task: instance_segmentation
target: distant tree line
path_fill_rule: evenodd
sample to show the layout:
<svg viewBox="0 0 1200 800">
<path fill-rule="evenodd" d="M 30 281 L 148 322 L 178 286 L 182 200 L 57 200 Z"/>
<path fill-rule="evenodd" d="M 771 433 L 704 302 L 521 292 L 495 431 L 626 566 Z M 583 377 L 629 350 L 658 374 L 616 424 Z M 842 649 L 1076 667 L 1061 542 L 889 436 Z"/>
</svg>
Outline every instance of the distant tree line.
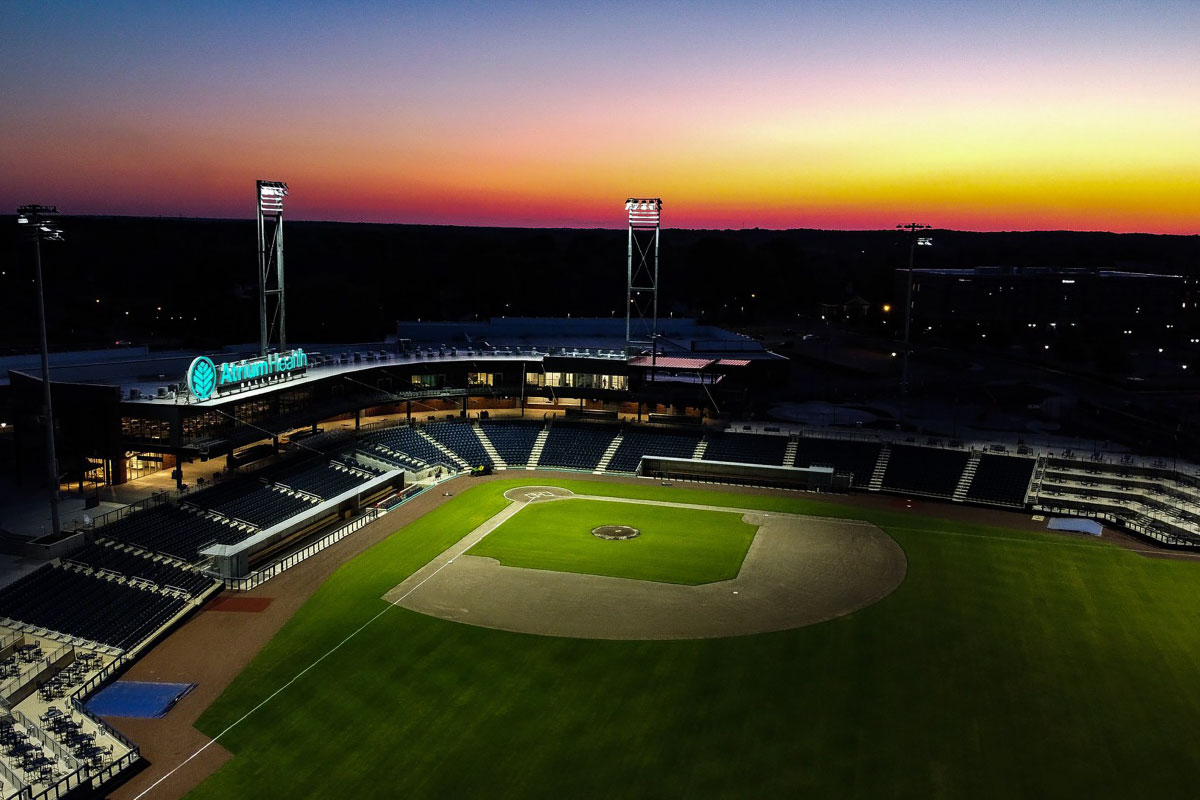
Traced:
<svg viewBox="0 0 1200 800">
<path fill-rule="evenodd" d="M 290 338 L 299 341 L 374 340 L 392 331 L 395 319 L 453 320 L 505 315 L 572 316 L 623 316 L 626 251 L 625 230 L 517 229 L 306 222 L 285 222 L 285 264 Z M 50 341 L 55 348 L 109 346 L 117 342 L 196 348 L 257 339 L 256 245 L 254 221 L 115 217 L 64 217 L 67 242 L 43 246 Z M 908 241 L 901 231 L 743 230 L 664 230 L 661 239 L 660 313 L 690 316 L 728 325 L 781 321 L 814 314 L 819 305 L 861 296 L 873 303 L 893 301 L 893 270 L 907 265 Z M 1076 267 L 1193 274 L 1200 263 L 1200 237 L 1070 232 L 986 233 L 932 231 L 936 246 L 919 250 L 919 267 L 962 267 L 989 265 Z M 30 245 L 19 238 L 12 217 L 0 253 L 0 347 L 7 351 L 31 349 L 37 342 Z"/>
</svg>

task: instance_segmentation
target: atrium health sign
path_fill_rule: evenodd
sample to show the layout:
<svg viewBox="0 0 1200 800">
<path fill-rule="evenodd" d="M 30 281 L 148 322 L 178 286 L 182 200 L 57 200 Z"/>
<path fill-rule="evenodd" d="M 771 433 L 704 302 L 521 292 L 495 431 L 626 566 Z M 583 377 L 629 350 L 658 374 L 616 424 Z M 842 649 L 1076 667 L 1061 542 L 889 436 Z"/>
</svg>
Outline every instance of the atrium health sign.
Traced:
<svg viewBox="0 0 1200 800">
<path fill-rule="evenodd" d="M 204 401 L 216 394 L 236 388 L 253 381 L 270 382 L 304 372 L 308 365 L 307 356 L 301 348 L 284 352 L 270 354 L 261 358 L 216 364 L 209 357 L 201 356 L 194 359 L 187 372 L 187 385 L 193 396 L 199 401 Z"/>
</svg>

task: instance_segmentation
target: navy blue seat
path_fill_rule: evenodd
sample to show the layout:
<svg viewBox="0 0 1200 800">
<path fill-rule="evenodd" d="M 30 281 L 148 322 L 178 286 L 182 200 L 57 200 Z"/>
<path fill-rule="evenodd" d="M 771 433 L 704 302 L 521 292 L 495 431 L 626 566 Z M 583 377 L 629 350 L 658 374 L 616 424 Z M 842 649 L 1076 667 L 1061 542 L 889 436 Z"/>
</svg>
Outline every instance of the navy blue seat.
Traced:
<svg viewBox="0 0 1200 800">
<path fill-rule="evenodd" d="M 621 442 L 607 467 L 608 471 L 635 472 L 643 455 L 690 459 L 701 438 L 700 432 L 680 432 L 630 428 L 624 434 Z"/>
</svg>

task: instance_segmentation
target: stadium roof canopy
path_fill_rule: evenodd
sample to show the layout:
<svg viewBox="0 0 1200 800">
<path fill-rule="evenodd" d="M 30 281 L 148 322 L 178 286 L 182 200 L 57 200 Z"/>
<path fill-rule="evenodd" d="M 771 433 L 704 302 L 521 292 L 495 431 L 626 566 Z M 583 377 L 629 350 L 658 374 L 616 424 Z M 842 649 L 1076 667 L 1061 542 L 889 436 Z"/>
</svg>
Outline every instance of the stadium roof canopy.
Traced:
<svg viewBox="0 0 1200 800">
<path fill-rule="evenodd" d="M 418 346 L 467 346 L 497 348 L 580 349 L 624 350 L 625 345 L 625 318 L 573 318 L 505 317 L 478 321 L 452 322 L 397 321 L 397 337 Z M 740 359 L 781 358 L 750 337 L 700 322 L 691 318 L 659 318 L 658 325 L 660 354 L 673 355 L 692 354 L 696 356 L 734 354 Z"/>
</svg>

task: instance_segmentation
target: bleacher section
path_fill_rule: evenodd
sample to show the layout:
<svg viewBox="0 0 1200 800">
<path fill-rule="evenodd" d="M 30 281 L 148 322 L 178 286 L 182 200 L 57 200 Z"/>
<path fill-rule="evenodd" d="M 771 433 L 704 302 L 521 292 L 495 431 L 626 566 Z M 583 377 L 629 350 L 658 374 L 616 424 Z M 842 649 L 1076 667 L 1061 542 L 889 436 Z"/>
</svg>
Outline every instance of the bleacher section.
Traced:
<svg viewBox="0 0 1200 800">
<path fill-rule="evenodd" d="M 742 433 L 710 433 L 707 437 L 708 443 L 702 460 L 762 464 L 782 466 L 789 439 L 785 436 L 777 436 L 766 434 Z"/>
<path fill-rule="evenodd" d="M 311 494 L 326 500 L 330 499 L 361 485 L 369 480 L 368 475 L 380 474 L 380 471 L 373 468 L 365 468 L 355 463 L 351 465 L 337 461 L 332 461 L 300 466 L 274 476 L 274 482 L 278 485 Z"/>
<path fill-rule="evenodd" d="M 1175 474 L 1166 468 L 1148 469 L 1122 465 L 1093 464 L 1072 459 L 1051 457 L 1044 460 L 1034 473 L 1035 508 L 1060 513 L 1069 512 L 1086 516 L 1103 515 L 1147 537 L 1165 544 L 1195 546 L 1200 545 L 1200 488 L 1193 484 L 1190 476 Z"/>
<path fill-rule="evenodd" d="M 458 470 L 449 457 L 411 427 L 404 426 L 381 431 L 368 435 L 367 441 L 381 445 L 389 450 L 416 460 L 422 469 L 426 465 L 443 464 L 452 470 Z M 412 469 L 414 465 L 409 464 L 408 468 Z"/>
<path fill-rule="evenodd" d="M 801 437 L 797 443 L 797 448 L 793 466 L 803 468 L 814 466 L 832 467 L 836 472 L 849 472 L 853 474 L 852 486 L 860 488 L 867 488 L 880 453 L 881 445 L 877 442 L 826 439 L 809 437 Z"/>
<path fill-rule="evenodd" d="M 424 427 L 423 431 L 456 454 L 470 465 L 475 466 L 485 465 L 490 467 L 494 465 L 492 460 L 483 447 L 471 426 L 461 422 L 439 422 L 430 424 Z"/>
<path fill-rule="evenodd" d="M 228 499 L 223 499 L 219 505 L 211 505 L 211 498 L 203 497 L 208 492 L 202 492 L 188 499 L 188 504 L 214 511 L 231 519 L 245 522 L 260 528 L 268 528 L 302 512 L 317 503 L 310 498 L 285 492 L 277 488 L 264 486 L 262 488 Z"/>
<path fill-rule="evenodd" d="M 528 464 L 533 446 L 543 427 L 541 422 L 481 422 L 480 427 L 500 456 L 510 466 L 524 466 Z"/>
<path fill-rule="evenodd" d="M 197 570 L 184 567 L 163 557 L 141 552 L 115 542 L 106 541 L 90 545 L 62 560 L 76 563 L 92 569 L 114 572 L 129 578 L 140 578 L 161 586 L 182 589 L 190 596 L 199 596 L 214 586 L 215 580 Z"/>
<path fill-rule="evenodd" d="M 639 429 L 631 428 L 625 432 L 622 440 L 607 467 L 607 471 L 632 472 L 636 470 L 642 456 L 647 455 L 687 459 L 691 458 L 701 437 L 700 432 L 674 432 L 649 429 Z"/>
<path fill-rule="evenodd" d="M 198 551 L 210 544 L 234 544 L 248 537 L 253 531 L 244 525 L 232 525 L 217 519 L 206 513 L 165 504 L 135 514 L 104 526 L 100 531 L 104 537 L 130 543 L 148 551 L 164 553 L 193 564 L 198 558 Z"/>
<path fill-rule="evenodd" d="M 617 428 L 604 426 L 556 422 L 551 426 L 548 437 L 540 458 L 539 466 L 586 470 L 593 470 L 609 445 L 619 432 Z"/>
<path fill-rule="evenodd" d="M 969 453 L 958 450 L 947 450 L 907 445 L 893 444 L 882 484 L 884 489 L 902 492 L 908 492 L 948 498 L 952 496 L 969 458 Z"/>
<path fill-rule="evenodd" d="M 28 624 L 122 649 L 129 649 L 147 637 L 186 607 L 188 600 L 149 589 L 65 568 L 47 565 L 0 590 L 0 616 Z"/>
<path fill-rule="evenodd" d="M 979 464 L 966 493 L 967 500 L 1017 506 L 1023 506 L 1036 461 L 1032 458 L 988 454 L 984 453 L 980 458 Z"/>
</svg>

